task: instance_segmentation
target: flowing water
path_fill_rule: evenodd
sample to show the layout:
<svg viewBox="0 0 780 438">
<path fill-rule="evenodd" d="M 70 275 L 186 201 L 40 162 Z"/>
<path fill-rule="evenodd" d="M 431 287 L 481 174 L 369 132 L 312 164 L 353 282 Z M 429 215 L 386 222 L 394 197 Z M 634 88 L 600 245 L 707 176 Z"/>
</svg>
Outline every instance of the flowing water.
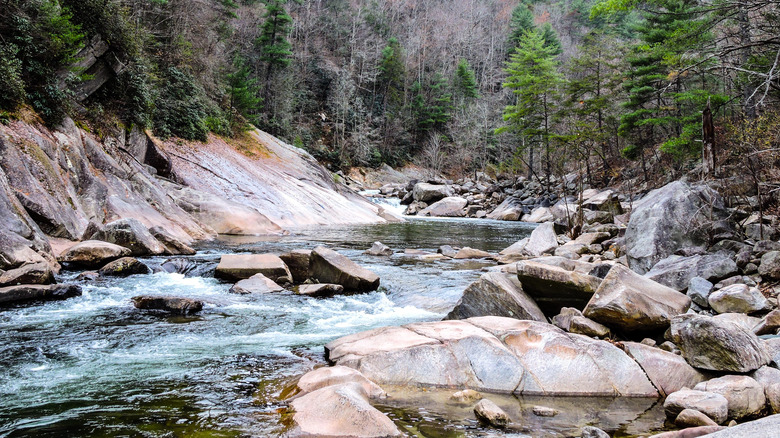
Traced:
<svg viewBox="0 0 780 438">
<path fill-rule="evenodd" d="M 82 283 L 84 295 L 64 301 L 18 305 L 0 309 L 0 436 L 62 437 L 145 436 L 151 437 L 274 436 L 280 433 L 278 392 L 288 383 L 323 361 L 323 344 L 340 336 L 380 326 L 441 319 L 458 300 L 463 290 L 490 262 L 452 260 L 425 262 L 399 254 L 389 257 L 371 257 L 361 253 L 378 239 L 398 251 L 407 248 L 434 250 L 444 244 L 498 251 L 527 235 L 532 228 L 528 224 L 469 220 L 416 219 L 396 224 L 306 229 L 278 238 L 227 237 L 201 247 L 193 259 L 208 268 L 215 265 L 221 254 L 241 252 L 282 252 L 325 244 L 381 275 L 382 288 L 375 293 L 319 299 L 279 293 L 254 296 L 228 294 L 229 285 L 209 276 L 197 277 L 160 273 Z M 199 298 L 207 303 L 203 312 L 195 317 L 168 317 L 136 311 L 129 298 L 143 294 L 159 294 Z M 77 272 L 62 272 L 60 281 L 76 281 Z M 394 411 L 399 422 L 410 422 L 408 411 Z M 161 265 L 164 258 L 143 259 L 152 267 Z"/>
</svg>

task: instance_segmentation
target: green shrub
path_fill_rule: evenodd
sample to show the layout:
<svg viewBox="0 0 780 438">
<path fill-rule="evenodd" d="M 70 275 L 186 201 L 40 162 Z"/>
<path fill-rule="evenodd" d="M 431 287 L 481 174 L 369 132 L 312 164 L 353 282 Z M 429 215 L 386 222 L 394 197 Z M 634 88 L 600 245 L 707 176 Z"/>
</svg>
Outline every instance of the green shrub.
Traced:
<svg viewBox="0 0 780 438">
<path fill-rule="evenodd" d="M 193 77 L 175 67 L 171 67 L 166 70 L 159 86 L 159 95 L 153 121 L 156 134 L 163 138 L 176 136 L 184 139 L 206 141 L 209 130 L 205 122 L 209 110 L 204 102 L 202 90 L 197 86 Z"/>
</svg>

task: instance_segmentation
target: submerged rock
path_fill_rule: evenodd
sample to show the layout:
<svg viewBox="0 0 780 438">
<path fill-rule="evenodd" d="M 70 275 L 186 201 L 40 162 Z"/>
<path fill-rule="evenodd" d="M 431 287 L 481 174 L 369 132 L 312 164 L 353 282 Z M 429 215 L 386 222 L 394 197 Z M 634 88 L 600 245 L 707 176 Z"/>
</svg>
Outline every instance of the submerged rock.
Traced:
<svg viewBox="0 0 780 438">
<path fill-rule="evenodd" d="M 110 262 L 104 266 L 98 271 L 100 275 L 106 276 L 125 277 L 137 274 L 147 274 L 151 272 L 148 266 L 136 259 L 131 257 L 124 257 L 117 260 Z"/>
<path fill-rule="evenodd" d="M 60 262 L 83 268 L 98 268 L 113 260 L 131 255 L 131 251 L 127 248 L 111 243 L 94 240 L 88 240 L 76 244 L 64 252 L 59 258 Z"/>
<path fill-rule="evenodd" d="M 379 287 L 380 279 L 375 273 L 358 265 L 342 255 L 330 249 L 321 246 L 314 249 L 311 255 L 310 274 L 312 278 L 316 278 L 319 282 L 326 283 L 339 284 L 343 286 L 346 291 L 368 292 L 375 290 Z"/>
<path fill-rule="evenodd" d="M 523 290 L 518 280 L 502 273 L 495 272 L 483 274 L 479 279 L 468 286 L 453 310 L 444 318 L 448 320 L 465 319 L 477 316 L 487 316 L 492 315 L 539 321 L 546 321 L 545 316 L 534 301 Z"/>
<path fill-rule="evenodd" d="M 271 293 L 284 291 L 284 288 L 279 285 L 275 282 L 262 274 L 258 273 L 247 279 L 238 282 L 230 288 L 229 292 L 239 294 L 267 293 Z"/>
<path fill-rule="evenodd" d="M 82 295 L 81 287 L 75 285 L 63 284 L 53 284 L 51 285 L 23 285 L 9 286 L 0 288 L 0 304 L 39 300 L 61 300 Z"/>
<path fill-rule="evenodd" d="M 292 276 L 286 265 L 279 256 L 271 254 L 228 254 L 222 256 L 215 272 L 215 276 L 223 279 L 236 281 L 249 278 L 256 274 L 260 273 L 274 281 L 285 276 L 292 279 Z"/>
<path fill-rule="evenodd" d="M 158 310 L 174 314 L 178 314 L 185 315 L 199 312 L 202 310 L 204 303 L 198 300 L 188 298 L 161 296 L 152 296 L 146 295 L 144 296 L 137 296 L 132 298 L 133 303 L 136 308 L 144 310 Z"/>
</svg>

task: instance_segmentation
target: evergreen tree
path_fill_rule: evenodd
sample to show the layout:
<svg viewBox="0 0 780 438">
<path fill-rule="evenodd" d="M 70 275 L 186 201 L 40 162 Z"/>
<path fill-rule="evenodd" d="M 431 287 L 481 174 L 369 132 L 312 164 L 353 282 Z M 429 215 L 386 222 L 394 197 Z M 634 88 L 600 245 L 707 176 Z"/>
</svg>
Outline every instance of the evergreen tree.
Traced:
<svg viewBox="0 0 780 438">
<path fill-rule="evenodd" d="M 448 92 L 448 84 L 446 78 L 436 73 L 429 87 L 424 91 L 422 85 L 416 81 L 412 88 L 412 92 L 414 96 L 412 103 L 412 109 L 416 122 L 416 131 L 418 140 L 422 137 L 419 135 L 431 131 L 441 131 L 447 123 L 452 118 L 452 94 Z"/>
<path fill-rule="evenodd" d="M 549 48 L 555 57 L 563 52 L 561 43 L 557 33 L 552 27 L 550 23 L 545 23 L 541 29 L 542 35 L 544 42 L 545 47 Z"/>
<path fill-rule="evenodd" d="M 456 92 L 461 100 L 462 101 L 466 99 L 475 99 L 479 98 L 478 85 L 477 85 L 474 72 L 466 59 L 461 59 L 458 64 L 456 69 L 453 88 Z"/>
<path fill-rule="evenodd" d="M 268 0 L 260 35 L 257 39 L 256 43 L 260 53 L 259 59 L 266 65 L 265 82 L 266 80 L 266 93 L 268 90 L 270 79 L 274 69 L 281 69 L 287 67 L 290 63 L 292 55 L 291 45 L 287 38 L 292 29 L 292 19 L 284 7 L 286 0 Z"/>
<path fill-rule="evenodd" d="M 503 86 L 511 89 L 516 99 L 516 103 L 505 107 L 503 118 L 510 124 L 499 129 L 498 132 L 512 132 L 521 136 L 529 151 L 529 173 L 533 172 L 534 160 L 533 156 L 535 146 L 541 146 L 545 153 L 545 172 L 549 189 L 549 183 L 552 172 L 551 153 L 551 140 L 552 136 L 551 121 L 557 107 L 558 87 L 563 82 L 557 70 L 554 49 L 545 45 L 544 37 L 541 31 L 535 30 L 526 33 L 507 63 L 505 71 L 509 76 Z"/>
<path fill-rule="evenodd" d="M 258 117 L 261 107 L 262 99 L 259 95 L 260 91 L 257 85 L 257 81 L 252 75 L 249 67 L 241 56 L 236 56 L 234 59 L 232 72 L 227 75 L 228 95 L 230 99 L 230 105 L 231 109 L 238 113 L 250 123 L 254 124 L 258 124 Z M 232 110 L 230 116 L 231 126 L 235 123 Z"/>
<path fill-rule="evenodd" d="M 510 32 L 509 41 L 511 49 L 517 46 L 523 38 L 523 37 L 527 32 L 535 29 L 534 18 L 533 14 L 528 5 L 522 2 L 513 9 L 513 10 L 510 22 Z"/>
<path fill-rule="evenodd" d="M 388 45 L 382 50 L 379 67 L 380 74 L 378 79 L 383 88 L 384 100 L 384 108 L 387 109 L 388 103 L 393 104 L 397 104 L 401 103 L 403 99 L 405 68 L 403 62 L 403 54 L 400 44 L 397 39 L 393 37 L 388 40 Z"/>
</svg>

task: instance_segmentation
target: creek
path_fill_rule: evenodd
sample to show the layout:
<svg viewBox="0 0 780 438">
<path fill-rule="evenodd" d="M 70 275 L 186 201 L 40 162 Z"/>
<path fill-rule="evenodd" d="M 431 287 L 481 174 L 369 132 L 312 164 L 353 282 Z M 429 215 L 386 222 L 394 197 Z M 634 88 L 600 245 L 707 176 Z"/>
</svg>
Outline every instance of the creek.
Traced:
<svg viewBox="0 0 780 438">
<path fill-rule="evenodd" d="M 389 257 L 373 257 L 361 253 L 375 241 L 381 241 L 397 251 L 410 248 L 434 251 L 441 245 L 467 246 L 495 252 L 530 234 L 530 224 L 459 219 L 412 219 L 398 224 L 300 229 L 287 236 L 270 238 L 227 236 L 201 245 L 192 259 L 203 267 L 204 276 L 159 273 L 78 283 L 78 272 L 63 271 L 58 280 L 82 284 L 83 296 L 63 301 L 17 305 L 0 310 L 0 436 L 83 437 L 133 436 L 164 437 L 275 436 L 281 432 L 278 393 L 298 376 L 324 362 L 323 344 L 339 337 L 375 327 L 441 319 L 455 304 L 466 286 L 480 275 L 481 269 L 494 263 L 470 260 L 445 260 L 426 262 L 399 254 Z M 320 299 L 284 294 L 249 296 L 228 293 L 230 285 L 209 276 L 222 253 L 281 252 L 312 247 L 324 243 L 380 275 L 383 286 L 375 293 Z M 133 307 L 129 298 L 143 294 L 158 294 L 197 298 L 207 302 L 204 311 L 194 317 L 174 317 L 140 312 Z M 387 406 L 401 422 L 419 415 Z M 158 257 L 141 259 L 155 269 L 167 258 Z"/>
</svg>

